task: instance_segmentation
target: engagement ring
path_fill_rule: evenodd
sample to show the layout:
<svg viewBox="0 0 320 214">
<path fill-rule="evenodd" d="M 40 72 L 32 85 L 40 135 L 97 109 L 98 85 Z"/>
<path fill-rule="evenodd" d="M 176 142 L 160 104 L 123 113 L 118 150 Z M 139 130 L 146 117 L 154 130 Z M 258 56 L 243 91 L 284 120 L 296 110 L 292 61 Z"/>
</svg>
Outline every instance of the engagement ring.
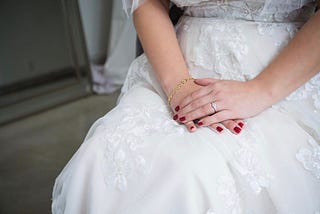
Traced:
<svg viewBox="0 0 320 214">
<path fill-rule="evenodd" d="M 211 101 L 211 106 L 213 109 L 215 114 L 217 111 L 217 105 L 214 101 L 212 103 Z"/>
</svg>

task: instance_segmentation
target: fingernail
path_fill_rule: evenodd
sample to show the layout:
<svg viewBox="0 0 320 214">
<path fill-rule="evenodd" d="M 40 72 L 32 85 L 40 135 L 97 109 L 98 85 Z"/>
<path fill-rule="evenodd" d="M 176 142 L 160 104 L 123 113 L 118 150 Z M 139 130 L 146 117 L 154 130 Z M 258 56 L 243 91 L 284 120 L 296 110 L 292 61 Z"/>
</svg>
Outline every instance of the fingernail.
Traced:
<svg viewBox="0 0 320 214">
<path fill-rule="evenodd" d="M 177 113 L 180 109 L 180 107 L 178 106 L 177 107 L 176 105 L 175 110 Z"/>
<path fill-rule="evenodd" d="M 239 122 L 238 124 L 242 129 L 244 125 L 242 122 Z"/>
<path fill-rule="evenodd" d="M 222 132 L 223 130 L 223 128 L 219 126 L 217 126 L 216 129 L 218 132 Z"/>
<path fill-rule="evenodd" d="M 241 132 L 241 128 L 237 127 L 236 126 L 233 130 L 237 133 L 239 134 Z"/>
<path fill-rule="evenodd" d="M 196 127 L 192 126 L 191 125 L 190 130 L 192 130 Z"/>
<path fill-rule="evenodd" d="M 173 119 L 176 120 L 178 119 L 178 115 L 176 115 L 178 114 L 174 115 Z"/>
<path fill-rule="evenodd" d="M 187 120 L 186 119 L 185 117 L 182 117 L 178 120 L 183 121 Z"/>
<path fill-rule="evenodd" d="M 198 125 L 201 126 L 203 125 L 203 122 L 199 122 Z"/>
</svg>

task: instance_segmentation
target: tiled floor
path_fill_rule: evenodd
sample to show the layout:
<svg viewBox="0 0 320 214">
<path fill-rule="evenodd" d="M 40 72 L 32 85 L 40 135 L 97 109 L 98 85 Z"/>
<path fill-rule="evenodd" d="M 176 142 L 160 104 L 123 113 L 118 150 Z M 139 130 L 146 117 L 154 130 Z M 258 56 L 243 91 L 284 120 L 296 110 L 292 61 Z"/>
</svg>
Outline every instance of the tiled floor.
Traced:
<svg viewBox="0 0 320 214">
<path fill-rule="evenodd" d="M 0 214 L 43 214 L 50 213 L 51 199 L 51 193 L 55 178 L 80 145 L 92 123 L 98 118 L 102 116 L 114 106 L 118 93 L 107 96 L 91 96 L 76 101 L 21 120 L 4 126 L 0 128 Z"/>
</svg>

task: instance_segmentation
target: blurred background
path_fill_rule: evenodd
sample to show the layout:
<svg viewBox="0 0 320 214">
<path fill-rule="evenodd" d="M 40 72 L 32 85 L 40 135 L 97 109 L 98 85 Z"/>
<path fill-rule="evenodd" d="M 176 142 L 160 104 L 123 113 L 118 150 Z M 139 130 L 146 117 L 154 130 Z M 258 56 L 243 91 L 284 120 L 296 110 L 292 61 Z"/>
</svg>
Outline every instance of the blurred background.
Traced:
<svg viewBox="0 0 320 214">
<path fill-rule="evenodd" d="M 120 89 L 131 61 L 135 58 L 135 49 L 136 37 L 131 18 L 125 15 L 120 0 L 4 0 L 0 0 L 0 178 L 0 214 L 50 213 L 52 187 L 56 177 L 80 145 L 93 122 L 114 107 Z"/>
</svg>

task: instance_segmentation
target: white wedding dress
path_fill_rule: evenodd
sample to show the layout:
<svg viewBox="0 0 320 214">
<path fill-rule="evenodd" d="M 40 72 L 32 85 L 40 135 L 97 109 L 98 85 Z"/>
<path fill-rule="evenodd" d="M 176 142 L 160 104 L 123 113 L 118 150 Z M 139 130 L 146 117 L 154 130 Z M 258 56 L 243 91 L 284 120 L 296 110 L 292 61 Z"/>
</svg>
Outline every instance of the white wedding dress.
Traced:
<svg viewBox="0 0 320 214">
<path fill-rule="evenodd" d="M 167 105 L 166 98 L 145 55 L 142 55 L 132 63 L 117 106 L 111 111 L 94 123 L 83 143 L 57 178 L 53 192 L 52 210 L 54 214 L 182 214 L 268 214 L 273 213 L 294 214 L 320 214 L 320 73 L 285 99 L 253 118 L 247 119 L 245 127 L 240 135 L 235 135 L 226 130 L 220 135 L 207 128 L 200 128 L 194 133 L 189 133 L 185 127 L 172 120 L 172 114 Z M 196 78 L 209 77 L 244 81 L 256 77 L 280 51 L 314 12 L 315 2 L 311 0 L 175 0 L 174 2 L 185 9 L 184 15 L 176 26 L 177 36 L 191 75 Z"/>
</svg>

